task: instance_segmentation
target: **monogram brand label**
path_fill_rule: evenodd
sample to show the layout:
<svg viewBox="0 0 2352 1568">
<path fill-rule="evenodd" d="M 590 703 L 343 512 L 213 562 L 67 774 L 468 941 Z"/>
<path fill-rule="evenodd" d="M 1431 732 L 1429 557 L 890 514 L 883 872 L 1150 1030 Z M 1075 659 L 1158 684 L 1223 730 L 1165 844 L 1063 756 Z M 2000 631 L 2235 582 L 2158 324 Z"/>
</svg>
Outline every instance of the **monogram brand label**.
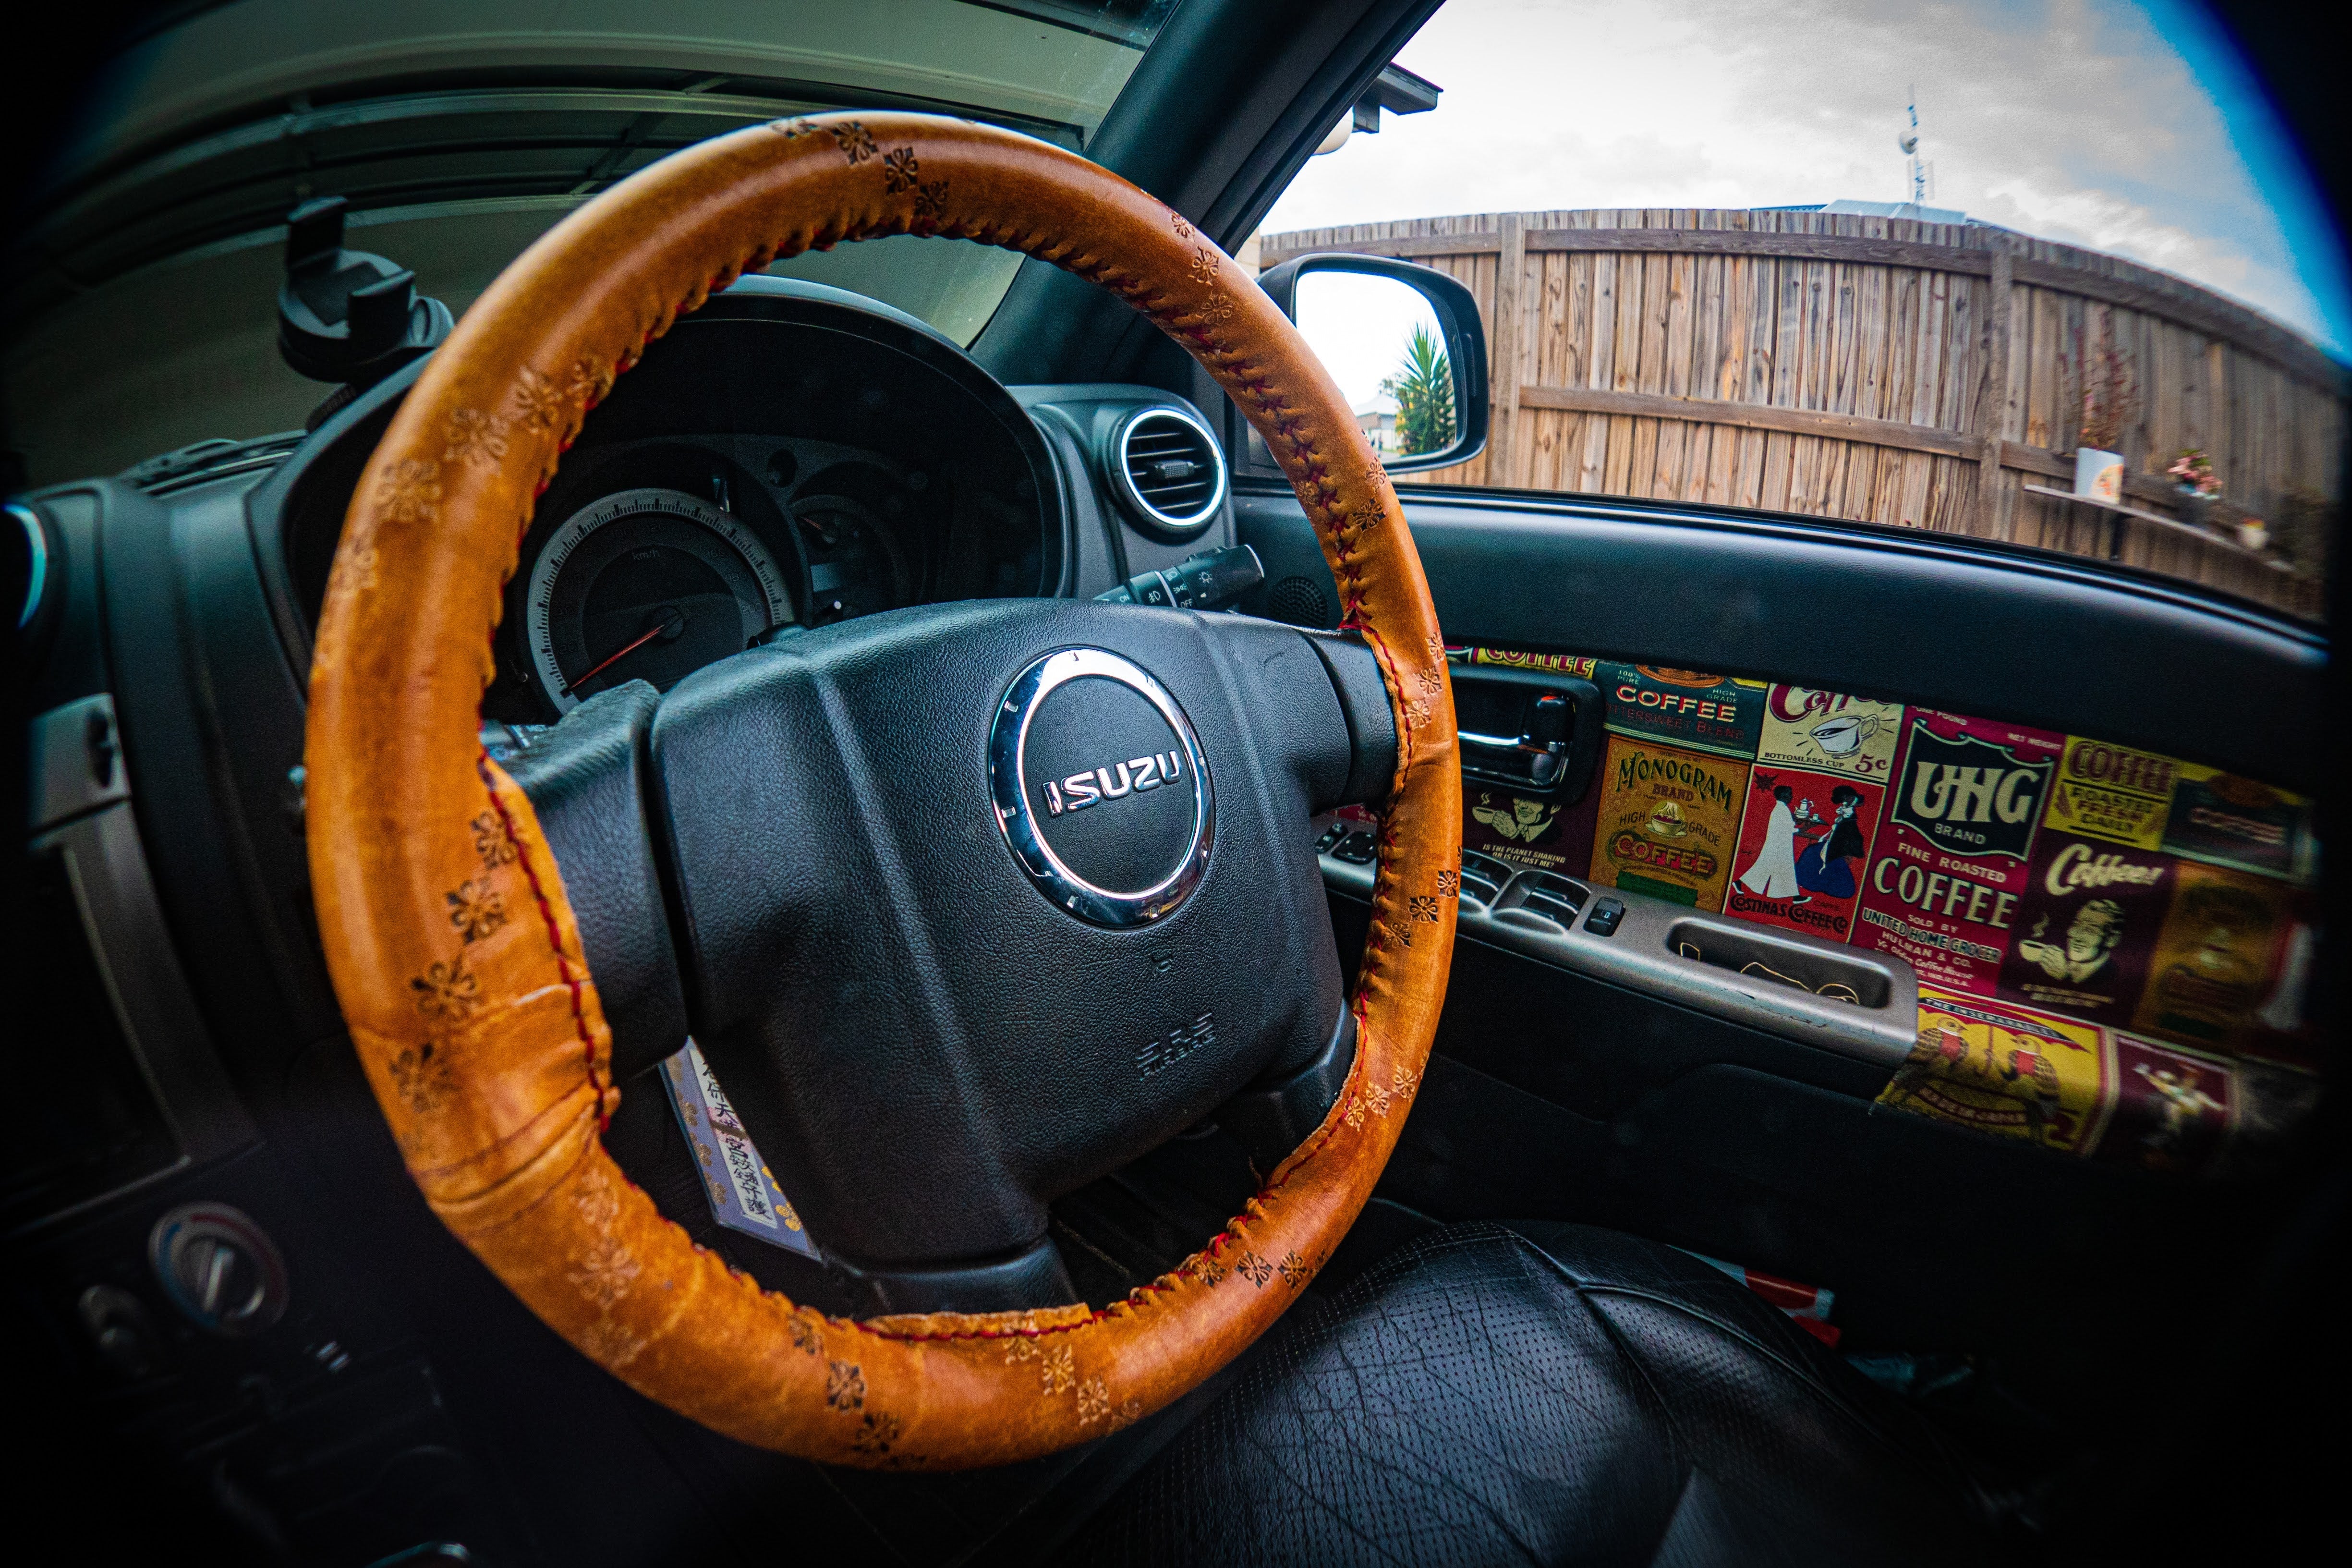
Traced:
<svg viewBox="0 0 2352 1568">
<path fill-rule="evenodd" d="M 1612 736 L 1597 788 L 1600 797 L 1590 879 L 1709 910 L 1720 910 L 1737 842 L 1741 800 L 1748 770 L 1745 764 L 1724 757 L 1669 748 L 1622 734 Z"/>
</svg>

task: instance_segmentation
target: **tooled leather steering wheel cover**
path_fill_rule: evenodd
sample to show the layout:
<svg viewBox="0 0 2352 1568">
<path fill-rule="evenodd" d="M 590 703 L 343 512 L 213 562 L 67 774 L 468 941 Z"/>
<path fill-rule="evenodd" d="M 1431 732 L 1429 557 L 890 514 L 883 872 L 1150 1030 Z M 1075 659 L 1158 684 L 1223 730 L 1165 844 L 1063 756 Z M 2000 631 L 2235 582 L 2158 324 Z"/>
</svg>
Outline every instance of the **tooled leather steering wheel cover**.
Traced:
<svg viewBox="0 0 2352 1568">
<path fill-rule="evenodd" d="M 993 127 L 928 116 L 868 113 L 785 121 L 708 142 L 653 165 L 573 213 L 505 270 L 433 357 L 362 473 L 336 556 L 315 644 L 306 746 L 308 841 L 320 930 L 353 1044 L 414 1178 L 448 1228 L 556 1332 L 647 1396 L 740 1440 L 828 1462 L 940 1468 L 1009 1462 L 1104 1435 L 1173 1400 L 1233 1358 L 1279 1316 L 1349 1228 L 1392 1151 L 1433 1040 L 1454 942 L 1462 818 L 1454 713 L 1434 609 L 1394 492 L 1341 395 L 1293 327 L 1250 279 L 1178 213 L 1074 153 Z M 748 268 L 845 240 L 912 232 L 1021 250 L 1111 289 L 1194 355 L 1236 400 L 1292 480 L 1336 575 L 1346 618 L 1380 656 L 1400 746 L 1354 1006 L 1360 1025 L 1356 1065 L 1328 1116 L 1226 1228 L 1174 1271 L 1100 1309 L 836 1320 L 761 1289 L 663 1217 L 601 1147 L 600 1133 L 616 1103 L 607 1029 L 560 875 L 526 797 L 478 748 L 478 701 L 494 671 L 489 640 L 533 506 L 588 411 L 655 337 Z"/>
</svg>

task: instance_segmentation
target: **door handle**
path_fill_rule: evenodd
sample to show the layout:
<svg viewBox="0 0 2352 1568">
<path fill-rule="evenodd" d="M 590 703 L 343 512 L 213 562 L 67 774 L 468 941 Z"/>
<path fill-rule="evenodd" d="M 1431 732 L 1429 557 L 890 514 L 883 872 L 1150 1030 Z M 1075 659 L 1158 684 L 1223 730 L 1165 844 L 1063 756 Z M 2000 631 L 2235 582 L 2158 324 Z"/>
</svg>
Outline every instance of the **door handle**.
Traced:
<svg viewBox="0 0 2352 1568">
<path fill-rule="evenodd" d="M 1458 710 L 1475 726 L 1458 730 L 1465 774 L 1570 805 L 1579 800 L 1588 786 L 1602 744 L 1602 696 L 1592 681 L 1518 669 L 1455 666 L 1453 670 Z"/>
</svg>

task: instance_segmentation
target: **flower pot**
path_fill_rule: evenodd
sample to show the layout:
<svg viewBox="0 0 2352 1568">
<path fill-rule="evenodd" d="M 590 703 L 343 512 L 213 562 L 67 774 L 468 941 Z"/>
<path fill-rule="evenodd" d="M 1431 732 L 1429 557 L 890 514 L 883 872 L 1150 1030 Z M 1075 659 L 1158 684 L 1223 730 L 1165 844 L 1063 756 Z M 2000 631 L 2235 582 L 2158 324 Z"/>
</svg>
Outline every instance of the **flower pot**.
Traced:
<svg viewBox="0 0 2352 1568">
<path fill-rule="evenodd" d="M 2122 495 L 2125 459 L 2121 454 L 2088 447 L 2077 447 L 2074 490 L 2078 497 L 2118 504 Z"/>
<path fill-rule="evenodd" d="M 2178 508 L 2181 520 L 2194 526 L 2203 527 L 2208 525 L 2212 509 L 2212 499 L 2191 487 L 2182 486 L 2178 490 Z"/>
<path fill-rule="evenodd" d="M 2269 536 L 2267 527 L 2260 519 L 2251 519 L 2240 521 L 2237 531 L 2239 542 L 2247 549 L 2259 551 L 2266 547 Z"/>
</svg>

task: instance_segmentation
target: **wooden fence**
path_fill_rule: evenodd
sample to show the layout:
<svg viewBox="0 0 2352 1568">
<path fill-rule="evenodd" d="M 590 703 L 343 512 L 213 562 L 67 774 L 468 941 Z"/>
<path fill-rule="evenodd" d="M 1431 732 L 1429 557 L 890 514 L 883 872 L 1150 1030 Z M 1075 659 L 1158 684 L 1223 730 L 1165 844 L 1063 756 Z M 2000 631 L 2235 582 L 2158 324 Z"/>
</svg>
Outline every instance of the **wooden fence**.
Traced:
<svg viewBox="0 0 2352 1568">
<path fill-rule="evenodd" d="M 2118 559 L 2315 616 L 2319 613 L 2324 531 L 2249 550 L 2230 531 L 2191 521 L 2163 468 L 2185 447 L 2210 455 L 2230 503 L 2264 520 L 2335 505 L 2348 389 L 2346 369 L 2289 330 L 2210 291 L 2118 258 L 1987 226 L 1780 210 L 1600 210 L 1479 215 L 1263 235 L 1259 266 L 1331 249 L 1407 258 L 1454 275 L 1475 293 L 1488 325 L 1493 434 L 1486 455 L 1426 480 L 1704 501 L 1927 528 Z M 2083 361 L 2111 342 L 2128 366 L 2138 411 L 2122 443 L 2129 477 L 2120 510 L 2065 500 L 2083 408 Z"/>
</svg>

